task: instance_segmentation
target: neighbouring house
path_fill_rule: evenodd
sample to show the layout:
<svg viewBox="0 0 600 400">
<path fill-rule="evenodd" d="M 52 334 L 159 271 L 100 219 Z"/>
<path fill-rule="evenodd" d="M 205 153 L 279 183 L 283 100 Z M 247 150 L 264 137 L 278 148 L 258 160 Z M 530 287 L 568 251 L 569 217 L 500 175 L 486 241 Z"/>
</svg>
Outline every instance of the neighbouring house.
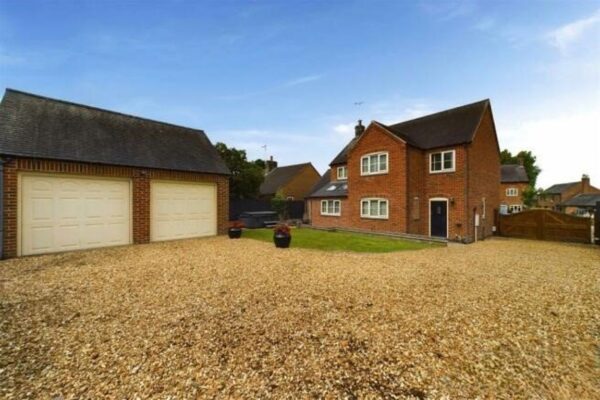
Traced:
<svg viewBox="0 0 600 400">
<path fill-rule="evenodd" d="M 539 197 L 536 205 L 541 208 L 548 208 L 557 211 L 565 211 L 567 208 L 561 205 L 565 203 L 577 195 L 581 194 L 596 193 L 600 193 L 600 189 L 595 187 L 590 184 L 590 177 L 583 173 L 581 180 L 573 182 L 563 183 L 553 185 L 544 191 Z"/>
<path fill-rule="evenodd" d="M 565 213 L 572 214 L 579 216 L 590 216 L 594 214 L 596 210 L 598 202 L 600 202 L 600 192 L 598 193 L 585 193 L 579 194 L 564 202 L 560 204 L 560 207 Z"/>
<path fill-rule="evenodd" d="M 328 228 L 346 228 L 355 230 L 413 234 L 439 237 L 468 242 L 492 235 L 494 212 L 499 206 L 500 166 L 500 153 L 492 111 L 489 99 L 388 126 L 373 120 L 365 130 L 360 120 L 355 129 L 355 136 L 331 162 L 331 180 L 309 195 L 309 217 L 313 226 Z"/>
<path fill-rule="evenodd" d="M 315 185 L 322 177 L 310 162 L 299 164 L 277 167 L 267 172 L 264 181 L 261 185 L 259 191 L 261 199 L 271 199 L 279 190 L 289 200 L 303 200 L 310 192 Z"/>
<path fill-rule="evenodd" d="M 529 187 L 529 179 L 526 171 L 523 165 L 517 164 L 507 164 L 501 165 L 500 176 L 500 190 L 499 194 L 500 198 L 500 214 L 506 214 L 520 212 L 525 208 L 523 201 L 523 192 Z"/>
<path fill-rule="evenodd" d="M 93 107 L 7 89 L 0 105 L 0 172 L 2 231 L 2 258 L 64 251 L 214 235 L 226 232 L 228 217 L 228 169 L 203 131 L 151 120 Z"/>
</svg>

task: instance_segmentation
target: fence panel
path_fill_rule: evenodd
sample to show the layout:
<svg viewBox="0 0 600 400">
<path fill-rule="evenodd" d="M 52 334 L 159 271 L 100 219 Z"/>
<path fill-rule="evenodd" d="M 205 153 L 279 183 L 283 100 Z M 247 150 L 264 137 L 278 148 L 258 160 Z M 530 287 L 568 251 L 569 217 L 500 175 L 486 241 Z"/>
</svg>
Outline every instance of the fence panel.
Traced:
<svg viewBox="0 0 600 400">
<path fill-rule="evenodd" d="M 554 241 L 563 241 L 585 243 L 590 243 L 591 239 L 591 218 L 579 217 L 543 209 L 535 209 L 509 215 L 499 215 L 499 234 L 503 236 Z"/>
</svg>

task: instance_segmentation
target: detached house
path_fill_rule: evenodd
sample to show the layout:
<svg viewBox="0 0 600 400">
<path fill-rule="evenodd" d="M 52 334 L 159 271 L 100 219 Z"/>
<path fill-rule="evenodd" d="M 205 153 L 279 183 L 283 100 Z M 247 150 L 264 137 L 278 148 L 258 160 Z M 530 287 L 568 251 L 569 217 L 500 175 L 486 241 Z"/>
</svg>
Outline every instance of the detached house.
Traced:
<svg viewBox="0 0 600 400">
<path fill-rule="evenodd" d="M 7 89 L 0 105 L 0 206 L 0 246 L 3 258 L 127 244 L 215 235 L 227 231 L 229 200 L 229 170 L 203 131 L 174 125 L 83 105 Z"/>
<path fill-rule="evenodd" d="M 526 171 L 523 165 L 517 164 L 507 164 L 501 166 L 500 202 L 500 213 L 504 214 L 520 212 L 524 209 L 523 196 L 523 192 L 529 187 L 529 179 Z"/>
<path fill-rule="evenodd" d="M 574 213 L 576 206 L 567 204 L 567 203 L 576 196 L 582 194 L 600 194 L 600 189 L 591 185 L 589 176 L 583 173 L 581 180 L 573 182 L 555 184 L 544 191 L 538 200 L 538 207 L 552 209 L 556 211 L 564 211 L 568 213 Z"/>
<path fill-rule="evenodd" d="M 309 198 L 309 215 L 313 226 L 346 228 L 355 230 L 413 234 L 439 237 L 468 242 L 492 235 L 494 212 L 499 206 L 500 166 L 500 152 L 490 102 L 485 100 L 389 126 L 373 120 L 365 129 L 360 120 L 356 127 L 355 136 L 331 162 L 331 180 L 313 192 Z"/>
</svg>

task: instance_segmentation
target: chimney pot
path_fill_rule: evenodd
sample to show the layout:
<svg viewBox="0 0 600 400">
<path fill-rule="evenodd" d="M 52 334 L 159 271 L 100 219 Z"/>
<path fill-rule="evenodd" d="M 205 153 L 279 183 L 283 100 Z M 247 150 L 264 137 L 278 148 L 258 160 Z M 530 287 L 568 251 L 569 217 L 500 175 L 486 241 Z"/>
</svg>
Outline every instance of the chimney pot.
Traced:
<svg viewBox="0 0 600 400">
<path fill-rule="evenodd" d="M 582 193 L 586 193 L 590 192 L 590 179 L 589 175 L 585 174 L 583 174 L 581 180 L 581 184 L 582 188 L 581 189 Z"/>
<path fill-rule="evenodd" d="M 365 128 L 362 124 L 362 119 L 361 121 L 359 118 L 358 123 L 355 127 L 355 136 L 357 137 L 361 135 L 364 132 Z"/>
</svg>

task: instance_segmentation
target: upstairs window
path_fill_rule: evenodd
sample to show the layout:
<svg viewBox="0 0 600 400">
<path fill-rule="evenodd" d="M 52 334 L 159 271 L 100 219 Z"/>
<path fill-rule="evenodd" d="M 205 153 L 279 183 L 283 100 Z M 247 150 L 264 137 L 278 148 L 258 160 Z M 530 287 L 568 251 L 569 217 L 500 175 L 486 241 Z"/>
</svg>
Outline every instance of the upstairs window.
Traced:
<svg viewBox="0 0 600 400">
<path fill-rule="evenodd" d="M 379 198 L 368 198 L 364 199 L 361 199 L 361 217 L 363 218 L 384 219 L 388 219 L 388 200 Z"/>
<path fill-rule="evenodd" d="M 346 166 L 342 166 L 337 168 L 337 179 L 339 180 L 343 180 L 347 179 L 347 168 Z"/>
<path fill-rule="evenodd" d="M 518 189 L 516 188 L 507 188 L 506 191 L 506 196 L 510 197 L 514 197 L 518 196 Z"/>
<path fill-rule="evenodd" d="M 388 172 L 388 152 L 379 152 L 365 155 L 361 157 L 361 175 L 370 175 L 383 174 Z"/>
<path fill-rule="evenodd" d="M 455 150 L 450 150 L 448 151 L 438 152 L 430 154 L 430 173 L 436 173 L 451 172 L 455 171 Z"/>
<path fill-rule="evenodd" d="M 321 203 L 321 215 L 336 216 L 342 215 L 341 214 L 341 201 L 339 200 L 322 200 Z"/>
</svg>

